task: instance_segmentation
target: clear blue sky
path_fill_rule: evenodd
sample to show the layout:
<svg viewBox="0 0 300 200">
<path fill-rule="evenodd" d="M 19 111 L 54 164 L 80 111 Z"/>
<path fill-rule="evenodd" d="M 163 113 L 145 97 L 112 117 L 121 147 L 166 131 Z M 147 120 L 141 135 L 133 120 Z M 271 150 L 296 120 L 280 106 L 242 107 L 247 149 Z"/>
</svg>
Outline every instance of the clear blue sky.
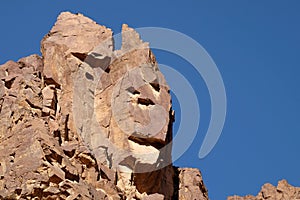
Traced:
<svg viewBox="0 0 300 200">
<path fill-rule="evenodd" d="M 227 93 L 228 109 L 225 127 L 219 141 L 211 153 L 202 160 L 198 159 L 198 151 L 207 128 L 210 116 L 210 105 L 207 91 L 201 77 L 196 75 L 187 62 L 169 53 L 156 51 L 158 61 L 178 68 L 185 67 L 183 73 L 195 88 L 201 104 L 201 114 L 202 120 L 197 138 L 190 148 L 175 164 L 181 166 L 196 167 L 201 169 L 205 183 L 209 191 L 209 195 L 212 200 L 224 199 L 229 195 L 237 194 L 241 195 L 256 194 L 260 189 L 261 185 L 267 182 L 274 184 L 279 180 L 284 178 L 294 185 L 300 186 L 300 161 L 299 157 L 300 149 L 300 77 L 300 4 L 299 0 L 279 1 L 275 0 L 255 1 L 244 0 L 210 1 L 198 0 L 176 1 L 160 1 L 156 0 L 148 1 L 60 1 L 56 0 L 38 1 L 29 0 L 25 1 L 2 1 L 0 9 L 0 22 L 1 26 L 0 37 L 0 64 L 10 59 L 15 60 L 34 53 L 39 53 L 39 45 L 42 38 L 50 29 L 61 11 L 69 11 L 82 13 L 90 17 L 99 23 L 112 28 L 115 32 L 119 32 L 122 23 L 127 23 L 133 27 L 157 26 L 173 29 L 189 35 L 203 46 L 213 58 L 219 69 L 223 78 Z"/>
</svg>

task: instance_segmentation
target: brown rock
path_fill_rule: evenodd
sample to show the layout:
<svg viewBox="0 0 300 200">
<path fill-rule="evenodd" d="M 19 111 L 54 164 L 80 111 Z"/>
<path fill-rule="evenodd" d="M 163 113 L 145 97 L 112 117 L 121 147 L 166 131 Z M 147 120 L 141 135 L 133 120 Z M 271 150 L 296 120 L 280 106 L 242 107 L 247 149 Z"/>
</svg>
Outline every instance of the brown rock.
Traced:
<svg viewBox="0 0 300 200">
<path fill-rule="evenodd" d="M 178 190 L 179 198 L 181 200 L 191 200 L 189 199 L 198 200 L 208 200 L 208 192 L 204 185 L 201 173 L 198 169 L 188 168 L 180 168 L 178 169 L 179 175 L 179 192 Z"/>
<path fill-rule="evenodd" d="M 153 194 L 143 197 L 142 200 L 164 200 L 164 196 L 160 194 L 154 193 L 156 194 Z"/>
<path fill-rule="evenodd" d="M 35 73 L 36 72 L 42 72 L 43 70 L 43 62 L 42 58 L 35 54 L 33 55 L 31 55 L 27 57 L 22 58 L 17 62 L 19 63 L 23 66 L 32 67 Z"/>
<path fill-rule="evenodd" d="M 249 195 L 244 197 L 235 196 L 229 197 L 226 199 L 231 200 L 262 200 L 266 199 L 275 200 L 293 200 L 300 199 L 300 188 L 289 185 L 287 181 L 285 180 L 281 180 L 280 182 L 279 180 L 277 187 L 274 186 L 268 183 L 262 186 L 261 190 L 256 197 L 254 196 Z"/>
<path fill-rule="evenodd" d="M 137 33 L 125 24 L 122 29 L 122 47 L 119 51 L 113 49 L 112 31 L 79 14 L 64 12 L 59 17 L 52 29 L 44 38 L 41 44 L 42 58 L 37 55 L 22 58 L 17 62 L 10 61 L 0 66 L 0 199 L 150 199 L 207 199 L 207 192 L 203 184 L 200 172 L 190 169 L 176 169 L 172 166 L 171 154 L 172 126 L 173 119 L 169 89 L 157 66 L 155 58 L 147 44 L 142 41 Z"/>
</svg>

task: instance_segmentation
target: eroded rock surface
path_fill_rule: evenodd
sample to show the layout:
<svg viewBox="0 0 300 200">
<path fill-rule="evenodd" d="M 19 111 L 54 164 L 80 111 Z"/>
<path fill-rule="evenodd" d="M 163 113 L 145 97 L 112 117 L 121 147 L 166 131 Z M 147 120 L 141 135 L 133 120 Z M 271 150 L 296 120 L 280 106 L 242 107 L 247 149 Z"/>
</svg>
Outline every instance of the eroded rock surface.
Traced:
<svg viewBox="0 0 300 200">
<path fill-rule="evenodd" d="M 17 62 L 9 61 L 0 67 L 0 199 L 165 199 L 208 199 L 207 192 L 204 186 L 200 172 L 194 169 L 178 169 L 172 166 L 171 157 L 172 124 L 174 119 L 168 85 L 159 70 L 154 56 L 147 43 L 143 42 L 135 31 L 126 25 L 122 26 L 122 46 L 120 50 L 114 50 L 112 31 L 79 14 L 64 13 L 60 14 L 54 26 L 41 42 L 42 57 L 34 55 L 23 58 Z"/>
<path fill-rule="evenodd" d="M 178 169 L 179 175 L 179 189 L 178 193 L 179 195 L 179 199 L 184 200 L 191 200 L 189 199 L 198 200 L 207 200 L 208 198 L 208 192 L 203 182 L 202 176 L 199 170 L 198 169 L 190 168 L 180 168 Z"/>
<path fill-rule="evenodd" d="M 279 180 L 277 187 L 272 185 L 268 183 L 262 186 L 261 190 L 258 194 L 257 196 L 248 195 L 244 197 L 236 196 L 228 197 L 227 200 L 267 200 L 265 199 L 272 200 L 295 200 L 300 199 L 300 188 L 298 187 L 291 186 L 286 180 L 281 180 L 280 182 Z"/>
</svg>

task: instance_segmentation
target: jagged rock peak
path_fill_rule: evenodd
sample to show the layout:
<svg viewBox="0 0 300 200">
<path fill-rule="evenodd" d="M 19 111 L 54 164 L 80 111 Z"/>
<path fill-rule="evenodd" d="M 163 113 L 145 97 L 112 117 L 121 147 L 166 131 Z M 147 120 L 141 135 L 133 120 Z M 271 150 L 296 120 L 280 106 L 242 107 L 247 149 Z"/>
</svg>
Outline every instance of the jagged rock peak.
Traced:
<svg viewBox="0 0 300 200">
<path fill-rule="evenodd" d="M 149 48 L 149 44 L 142 41 L 139 34 L 132 28 L 128 27 L 128 25 L 127 24 L 123 24 L 122 27 L 122 46 L 121 48 L 123 51 L 132 49 L 143 48 L 147 49 Z"/>
<path fill-rule="evenodd" d="M 57 22 L 41 42 L 42 57 L 32 55 L 21 59 L 17 62 L 10 61 L 0 66 L 0 199 L 128 199 L 191 199 L 207 200 L 208 196 L 199 170 L 173 167 L 171 158 L 172 124 L 174 119 L 168 85 L 159 70 L 156 60 L 147 43 L 143 42 L 136 31 L 124 24 L 122 30 L 122 46 L 120 50 L 114 50 L 111 30 L 82 15 L 65 12 L 58 16 Z"/>
<path fill-rule="evenodd" d="M 258 194 L 257 196 L 248 195 L 244 197 L 236 196 L 228 197 L 227 200 L 267 200 L 265 199 L 272 200 L 293 200 L 300 199 L 300 189 L 299 187 L 295 187 L 291 185 L 285 180 L 281 180 L 280 182 L 279 180 L 277 187 L 272 185 L 268 183 L 262 186 L 261 190 Z"/>
</svg>

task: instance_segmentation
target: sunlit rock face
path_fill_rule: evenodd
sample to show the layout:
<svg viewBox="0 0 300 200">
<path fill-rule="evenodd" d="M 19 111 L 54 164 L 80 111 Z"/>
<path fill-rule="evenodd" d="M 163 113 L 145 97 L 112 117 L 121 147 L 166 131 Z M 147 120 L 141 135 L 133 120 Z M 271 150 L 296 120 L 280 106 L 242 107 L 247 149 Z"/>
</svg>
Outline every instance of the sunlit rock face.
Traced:
<svg viewBox="0 0 300 200">
<path fill-rule="evenodd" d="M 277 186 L 274 186 L 269 183 L 263 185 L 260 192 L 256 196 L 250 195 L 243 197 L 235 195 L 235 196 L 228 197 L 227 200 L 267 200 L 265 199 L 272 200 L 285 200 L 285 199 L 289 200 L 293 200 L 300 199 L 300 189 L 299 187 L 295 187 L 291 185 L 285 180 L 280 180 L 282 181 L 279 181 Z"/>
<path fill-rule="evenodd" d="M 114 49 L 113 33 L 110 29 L 96 23 L 83 15 L 65 12 L 60 14 L 54 26 L 41 42 L 42 57 L 34 55 L 23 58 L 16 62 L 10 61 L 0 66 L 0 199 L 142 199 L 208 199 L 200 172 L 195 169 L 173 167 L 171 159 L 172 124 L 174 119 L 168 85 L 158 68 L 156 60 L 147 43 L 143 42 L 138 34 L 126 25 L 122 26 L 122 47 L 118 50 Z"/>
</svg>

